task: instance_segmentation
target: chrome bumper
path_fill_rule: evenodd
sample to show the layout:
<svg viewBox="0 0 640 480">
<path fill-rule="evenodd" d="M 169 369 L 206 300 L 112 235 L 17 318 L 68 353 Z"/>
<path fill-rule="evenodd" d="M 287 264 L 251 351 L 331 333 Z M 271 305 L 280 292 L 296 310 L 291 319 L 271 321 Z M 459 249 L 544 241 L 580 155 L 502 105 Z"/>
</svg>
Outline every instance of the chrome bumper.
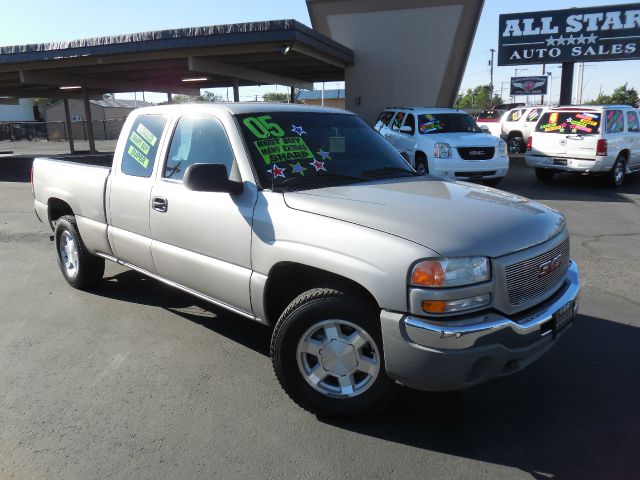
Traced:
<svg viewBox="0 0 640 480">
<path fill-rule="evenodd" d="M 495 313 L 491 313 L 460 320 L 437 321 L 385 311 L 381 315 L 386 369 L 390 376 L 405 385 L 424 390 L 453 390 L 465 388 L 503 374 L 512 373 L 525 367 L 545 353 L 560 335 L 554 335 L 552 326 L 553 314 L 573 300 L 575 314 L 578 306 L 577 298 L 580 289 L 578 268 L 574 261 L 570 263 L 563 286 L 539 308 L 522 318 L 511 318 Z"/>
</svg>

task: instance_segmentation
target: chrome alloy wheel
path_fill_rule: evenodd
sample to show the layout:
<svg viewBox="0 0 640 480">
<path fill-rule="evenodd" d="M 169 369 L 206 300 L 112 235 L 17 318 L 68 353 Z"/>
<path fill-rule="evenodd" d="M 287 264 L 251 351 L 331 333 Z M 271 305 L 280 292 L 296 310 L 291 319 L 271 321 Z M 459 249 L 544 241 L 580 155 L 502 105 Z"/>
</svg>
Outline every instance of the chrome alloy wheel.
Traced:
<svg viewBox="0 0 640 480">
<path fill-rule="evenodd" d="M 619 161 L 615 163 L 614 172 L 614 180 L 616 185 L 621 185 L 624 179 L 625 173 L 625 165 L 623 161 Z"/>
<path fill-rule="evenodd" d="M 78 274 L 79 257 L 77 244 L 71 234 L 65 230 L 62 234 L 60 238 L 58 250 L 59 250 L 60 258 L 65 269 L 67 276 L 73 278 Z"/>
<path fill-rule="evenodd" d="M 315 324 L 304 333 L 299 340 L 296 353 L 299 370 L 309 385 L 317 391 L 327 396 L 340 397 L 354 397 L 361 394 L 374 384 L 379 374 L 381 361 L 380 353 L 375 343 L 368 333 L 359 326 L 344 320 L 327 320 Z"/>
</svg>

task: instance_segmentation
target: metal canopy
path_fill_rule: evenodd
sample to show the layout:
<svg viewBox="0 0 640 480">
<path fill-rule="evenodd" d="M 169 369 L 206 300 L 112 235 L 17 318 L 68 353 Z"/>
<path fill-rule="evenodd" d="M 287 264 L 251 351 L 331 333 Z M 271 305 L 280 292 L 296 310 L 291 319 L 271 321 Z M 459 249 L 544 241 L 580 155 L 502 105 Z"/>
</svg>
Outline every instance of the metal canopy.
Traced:
<svg viewBox="0 0 640 480">
<path fill-rule="evenodd" d="M 139 91 L 197 94 L 200 88 L 277 84 L 300 88 L 312 89 L 314 81 L 344 81 L 344 68 L 354 63 L 353 51 L 346 47 L 294 20 L 268 21 L 168 30 L 84 39 L 65 42 L 0 47 L 0 95 L 25 98 L 34 97 L 54 98 L 79 96 L 86 91 L 92 94 Z M 82 87 L 82 89 L 60 89 L 60 87 Z M 199 79 L 185 82 L 184 79 Z"/>
</svg>

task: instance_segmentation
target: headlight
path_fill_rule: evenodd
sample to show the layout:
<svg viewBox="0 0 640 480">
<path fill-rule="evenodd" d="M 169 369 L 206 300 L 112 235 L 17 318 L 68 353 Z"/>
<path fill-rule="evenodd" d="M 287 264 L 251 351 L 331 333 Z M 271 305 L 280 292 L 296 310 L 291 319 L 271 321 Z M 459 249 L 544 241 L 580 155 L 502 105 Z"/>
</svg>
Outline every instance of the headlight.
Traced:
<svg viewBox="0 0 640 480">
<path fill-rule="evenodd" d="M 445 143 L 436 143 L 434 146 L 434 157 L 437 158 L 451 158 L 452 154 L 451 148 L 449 144 Z"/>
<path fill-rule="evenodd" d="M 423 260 L 416 264 L 413 268 L 411 274 L 411 285 L 420 287 L 441 288 L 461 286 L 484 282 L 490 280 L 490 270 L 488 257 L 464 257 L 462 258 L 446 258 Z"/>
<path fill-rule="evenodd" d="M 489 305 L 491 301 L 491 297 L 488 293 L 471 297 L 452 300 L 423 300 L 421 303 L 421 307 L 424 312 L 433 314 L 444 313 L 451 313 L 474 309 Z"/>
<path fill-rule="evenodd" d="M 508 155 L 507 148 L 507 143 L 501 140 L 498 145 L 498 156 L 506 156 Z"/>
</svg>

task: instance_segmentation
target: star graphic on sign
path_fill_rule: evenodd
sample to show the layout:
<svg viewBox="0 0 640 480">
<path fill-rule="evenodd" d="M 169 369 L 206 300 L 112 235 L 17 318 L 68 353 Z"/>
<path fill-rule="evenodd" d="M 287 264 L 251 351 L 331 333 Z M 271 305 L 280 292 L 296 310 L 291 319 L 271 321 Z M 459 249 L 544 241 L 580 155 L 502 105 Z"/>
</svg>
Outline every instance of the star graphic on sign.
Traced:
<svg viewBox="0 0 640 480">
<path fill-rule="evenodd" d="M 298 173 L 303 176 L 304 176 L 304 171 L 308 170 L 306 168 L 301 166 L 299 161 L 298 163 L 296 163 L 298 164 L 292 165 L 292 172 L 294 173 Z"/>
<path fill-rule="evenodd" d="M 324 166 L 324 162 L 314 159 L 314 161 L 308 164 L 314 167 L 316 171 L 321 171 L 319 170 L 326 171 L 326 169 Z"/>
<path fill-rule="evenodd" d="M 587 39 L 589 44 L 595 44 L 598 37 L 596 36 L 593 33 L 588 37 L 585 38 Z"/>
<path fill-rule="evenodd" d="M 267 172 L 272 174 L 274 178 L 281 177 L 285 178 L 285 170 L 286 169 L 278 167 L 275 163 L 271 169 L 267 171 Z"/>
<path fill-rule="evenodd" d="M 565 44 L 565 37 L 561 35 L 556 41 L 558 46 L 566 45 Z"/>
<path fill-rule="evenodd" d="M 567 38 L 567 45 L 575 45 L 577 40 L 578 40 L 578 37 L 574 37 L 572 34 L 568 37 Z"/>
<path fill-rule="evenodd" d="M 302 134 L 306 134 L 307 132 L 303 130 L 303 128 L 302 126 L 298 126 L 292 125 L 292 129 L 291 130 L 292 132 L 297 134 L 300 136 L 302 136 Z"/>
<path fill-rule="evenodd" d="M 325 151 L 321 148 L 320 150 L 316 152 L 322 159 L 323 160 L 331 160 L 331 157 L 329 152 Z"/>
<path fill-rule="evenodd" d="M 577 36 L 577 41 L 579 45 L 583 45 L 585 44 L 588 37 L 586 37 L 581 34 L 578 38 Z"/>
<path fill-rule="evenodd" d="M 555 40 L 551 35 L 547 40 L 546 38 L 546 45 L 547 47 L 552 46 L 554 46 L 556 42 L 556 38 Z"/>
</svg>

